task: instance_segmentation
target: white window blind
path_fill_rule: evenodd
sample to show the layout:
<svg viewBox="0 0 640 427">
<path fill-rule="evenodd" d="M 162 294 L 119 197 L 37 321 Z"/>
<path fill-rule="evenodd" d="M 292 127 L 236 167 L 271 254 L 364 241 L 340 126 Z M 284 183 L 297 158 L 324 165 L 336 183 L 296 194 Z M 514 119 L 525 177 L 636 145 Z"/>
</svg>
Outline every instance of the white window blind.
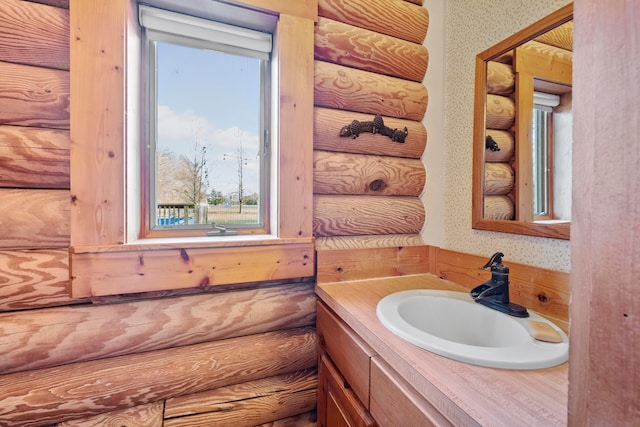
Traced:
<svg viewBox="0 0 640 427">
<path fill-rule="evenodd" d="M 140 24 L 149 31 L 152 39 L 171 41 L 174 35 L 179 35 L 197 41 L 200 47 L 224 51 L 231 53 L 246 55 L 267 60 L 272 49 L 272 34 L 226 24 L 143 5 L 139 5 L 139 16 Z"/>
<path fill-rule="evenodd" d="M 554 108 L 558 106 L 560 101 L 560 97 L 555 94 L 546 93 L 542 92 L 534 91 L 534 103 L 535 107 L 543 111 L 552 112 Z"/>
</svg>

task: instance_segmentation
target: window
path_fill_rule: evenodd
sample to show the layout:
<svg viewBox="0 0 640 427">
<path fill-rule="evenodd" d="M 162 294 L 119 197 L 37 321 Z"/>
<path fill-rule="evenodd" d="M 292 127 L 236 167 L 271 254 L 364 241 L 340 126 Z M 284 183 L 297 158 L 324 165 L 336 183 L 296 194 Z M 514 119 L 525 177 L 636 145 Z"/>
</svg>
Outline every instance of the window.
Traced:
<svg viewBox="0 0 640 427">
<path fill-rule="evenodd" d="M 142 236 L 152 237 L 164 235 L 170 230 L 183 230 L 184 235 L 221 235 L 268 232 L 268 207 L 270 168 L 270 79 L 272 40 L 270 33 L 141 5 L 139 11 L 143 42 L 146 119 L 146 136 L 143 140 L 144 149 L 143 186 L 146 191 Z"/>
<path fill-rule="evenodd" d="M 532 213 L 535 221 L 569 221 L 571 217 L 571 170 L 572 114 L 570 86 L 555 85 L 559 89 L 560 94 L 556 94 L 534 91 L 534 99 L 531 134 L 532 148 Z"/>
<path fill-rule="evenodd" d="M 288 0 L 239 0 L 232 3 L 209 0 L 144 0 L 157 6 L 182 8 L 184 13 L 194 13 L 212 20 L 213 14 L 241 4 L 248 14 L 260 8 L 258 23 L 272 29 L 252 25 L 245 26 L 273 33 L 275 28 L 272 80 L 273 96 L 272 117 L 277 118 L 278 126 L 272 128 L 273 140 L 279 142 L 271 147 L 271 179 L 270 204 L 274 213 L 269 218 L 270 235 L 230 237 L 225 239 L 179 238 L 142 238 L 137 233 L 145 198 L 140 193 L 139 125 L 139 67 L 140 53 L 138 5 L 136 0 L 117 0 L 106 2 L 72 0 L 70 17 L 71 73 L 71 138 L 70 157 L 71 179 L 71 203 L 70 292 L 74 298 L 278 280 L 314 276 L 312 227 L 313 99 L 313 32 L 317 11 L 315 2 L 292 2 Z M 240 15 L 231 13 L 224 15 L 237 21 Z M 241 22 L 227 22 L 242 26 Z"/>
<path fill-rule="evenodd" d="M 542 109 L 535 106 L 533 110 L 532 152 L 533 190 L 533 214 L 536 219 L 547 219 L 552 218 L 551 202 L 552 198 L 551 191 L 552 187 L 552 172 L 550 167 L 551 161 L 551 144 L 552 140 L 551 127 L 552 112 L 546 109 Z"/>
</svg>

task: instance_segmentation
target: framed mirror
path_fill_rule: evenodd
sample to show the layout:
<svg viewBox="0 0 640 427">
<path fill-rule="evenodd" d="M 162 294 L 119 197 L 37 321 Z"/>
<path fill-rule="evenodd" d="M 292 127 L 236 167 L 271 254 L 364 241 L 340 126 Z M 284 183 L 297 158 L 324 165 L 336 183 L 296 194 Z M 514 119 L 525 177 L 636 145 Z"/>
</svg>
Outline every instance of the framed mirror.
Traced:
<svg viewBox="0 0 640 427">
<path fill-rule="evenodd" d="M 474 129 L 472 227 L 477 229 L 560 239 L 570 239 L 571 191 L 572 100 L 571 90 L 573 26 L 573 2 L 492 47 L 477 55 L 476 62 Z"/>
</svg>

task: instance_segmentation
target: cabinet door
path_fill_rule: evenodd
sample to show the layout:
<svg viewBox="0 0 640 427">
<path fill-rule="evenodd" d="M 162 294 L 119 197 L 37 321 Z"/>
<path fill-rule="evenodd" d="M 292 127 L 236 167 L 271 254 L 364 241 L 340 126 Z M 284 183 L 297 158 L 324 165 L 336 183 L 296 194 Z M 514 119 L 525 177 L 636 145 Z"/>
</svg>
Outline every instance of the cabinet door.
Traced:
<svg viewBox="0 0 640 427">
<path fill-rule="evenodd" d="M 353 331 L 326 306 L 319 301 L 317 307 L 317 333 L 321 348 L 327 353 L 340 373 L 346 380 L 350 387 L 367 409 L 369 406 L 369 391 L 370 359 L 375 353 Z"/>
<path fill-rule="evenodd" d="M 376 425 L 370 414 L 358 399 L 352 389 L 348 388 L 345 381 L 331 361 L 326 355 L 322 355 L 319 362 L 318 380 L 319 384 L 318 413 L 318 422 L 320 427 L 371 427 Z"/>
</svg>

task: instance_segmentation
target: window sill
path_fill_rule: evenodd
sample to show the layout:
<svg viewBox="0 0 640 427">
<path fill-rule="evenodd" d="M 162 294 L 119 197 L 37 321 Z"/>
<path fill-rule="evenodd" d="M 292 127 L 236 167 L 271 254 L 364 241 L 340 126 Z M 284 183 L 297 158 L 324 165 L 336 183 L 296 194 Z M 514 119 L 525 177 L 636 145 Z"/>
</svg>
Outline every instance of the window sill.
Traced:
<svg viewBox="0 0 640 427">
<path fill-rule="evenodd" d="M 568 220 L 553 219 L 549 219 L 547 220 L 538 220 L 534 221 L 534 223 L 539 224 L 562 224 L 566 223 L 568 224 L 572 221 Z"/>
<path fill-rule="evenodd" d="M 284 239 L 249 236 L 230 236 L 222 238 L 147 239 L 124 245 L 88 246 L 78 246 L 70 248 L 70 292 L 72 297 L 76 298 L 192 288 L 207 288 L 215 286 L 309 277 L 314 275 L 314 238 L 296 238 Z"/>
<path fill-rule="evenodd" d="M 300 239 L 278 239 L 277 235 L 263 234 L 258 235 L 252 234 L 235 234 L 237 235 L 219 236 L 209 236 L 179 237 L 163 237 L 143 238 L 128 242 L 126 246 L 138 245 L 145 246 L 164 246 L 187 245 L 191 247 L 228 246 L 239 246 L 252 245 L 269 244 L 275 241 L 283 242 L 286 240 L 292 240 L 296 241 Z"/>
</svg>

